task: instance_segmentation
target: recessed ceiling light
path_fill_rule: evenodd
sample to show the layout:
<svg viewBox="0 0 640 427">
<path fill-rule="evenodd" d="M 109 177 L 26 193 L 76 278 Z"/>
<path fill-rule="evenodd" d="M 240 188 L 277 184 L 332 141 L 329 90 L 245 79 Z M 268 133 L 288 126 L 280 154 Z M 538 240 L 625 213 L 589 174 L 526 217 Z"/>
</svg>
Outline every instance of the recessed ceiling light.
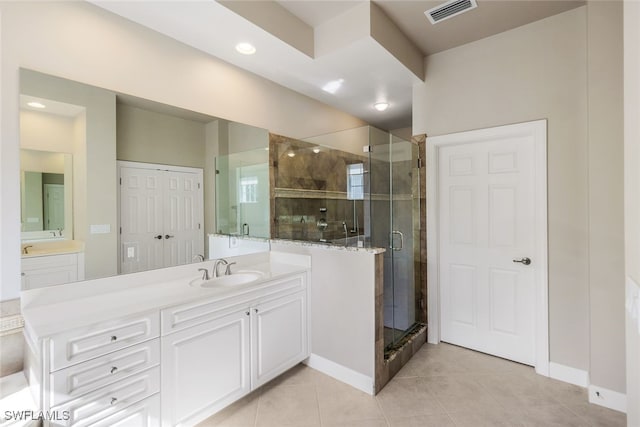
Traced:
<svg viewBox="0 0 640 427">
<path fill-rule="evenodd" d="M 256 52 L 256 48 L 251 44 L 246 42 L 241 42 L 243 43 L 238 43 L 235 47 L 238 52 L 245 55 L 251 55 L 255 53 Z"/>
<path fill-rule="evenodd" d="M 33 108 L 35 108 L 42 109 L 47 107 L 43 104 L 39 102 L 31 101 L 33 102 L 28 102 L 27 105 Z"/>
<path fill-rule="evenodd" d="M 374 108 L 379 111 L 385 111 L 389 106 L 390 105 L 386 102 L 378 102 L 374 104 Z"/>
<path fill-rule="evenodd" d="M 325 84 L 322 88 L 322 90 L 331 94 L 335 94 L 340 88 L 344 82 L 344 79 L 336 79 L 338 80 L 333 80 Z"/>
<path fill-rule="evenodd" d="M 312 151 L 317 154 L 321 151 L 319 147 L 314 147 Z"/>
</svg>

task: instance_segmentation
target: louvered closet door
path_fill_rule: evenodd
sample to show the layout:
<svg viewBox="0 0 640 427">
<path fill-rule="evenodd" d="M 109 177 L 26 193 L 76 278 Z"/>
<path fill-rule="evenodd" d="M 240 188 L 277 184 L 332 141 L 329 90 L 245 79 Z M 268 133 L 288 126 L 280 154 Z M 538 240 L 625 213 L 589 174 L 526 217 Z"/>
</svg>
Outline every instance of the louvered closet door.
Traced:
<svg viewBox="0 0 640 427">
<path fill-rule="evenodd" d="M 120 170 L 121 183 L 120 190 L 120 225 L 122 229 L 120 239 L 120 249 L 121 273 L 130 273 L 164 267 L 163 243 L 165 238 L 162 234 L 164 226 L 163 187 L 163 172 L 158 170 L 123 167 Z"/>
<path fill-rule="evenodd" d="M 164 232 L 164 263 L 166 267 L 180 265 L 192 262 L 193 258 L 196 254 L 204 254 L 203 207 L 203 193 L 200 175 L 191 173 L 167 171 L 164 176 L 164 215 L 165 219 Z"/>
<path fill-rule="evenodd" d="M 534 190 L 534 138 L 523 136 L 443 147 L 440 151 L 439 168 L 440 268 L 442 340 L 448 342 L 532 365 L 535 357 L 534 324 L 534 272 L 537 267 L 535 258 L 529 266 L 515 261 L 525 257 L 533 257 L 535 241 Z"/>
</svg>

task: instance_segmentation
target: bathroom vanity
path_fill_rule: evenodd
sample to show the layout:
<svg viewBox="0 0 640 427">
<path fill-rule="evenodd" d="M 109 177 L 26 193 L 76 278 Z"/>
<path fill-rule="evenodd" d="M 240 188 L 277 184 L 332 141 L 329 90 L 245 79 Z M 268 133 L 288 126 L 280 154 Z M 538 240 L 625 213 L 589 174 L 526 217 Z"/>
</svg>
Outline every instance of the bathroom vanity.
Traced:
<svg viewBox="0 0 640 427">
<path fill-rule="evenodd" d="M 21 289 L 26 290 L 84 280 L 85 276 L 84 246 L 83 242 L 72 240 L 62 240 L 58 241 L 27 241 L 21 244 L 22 255 L 21 260 Z"/>
<path fill-rule="evenodd" d="M 231 275 L 223 274 L 206 281 L 197 268 L 213 269 L 213 261 L 22 292 L 27 347 L 25 369 L 33 395 L 41 411 L 51 411 L 56 420 L 48 425 L 93 425 L 188 426 L 196 424 L 274 378 L 308 357 L 310 349 L 309 323 L 309 256 L 269 252 L 230 258 Z"/>
</svg>

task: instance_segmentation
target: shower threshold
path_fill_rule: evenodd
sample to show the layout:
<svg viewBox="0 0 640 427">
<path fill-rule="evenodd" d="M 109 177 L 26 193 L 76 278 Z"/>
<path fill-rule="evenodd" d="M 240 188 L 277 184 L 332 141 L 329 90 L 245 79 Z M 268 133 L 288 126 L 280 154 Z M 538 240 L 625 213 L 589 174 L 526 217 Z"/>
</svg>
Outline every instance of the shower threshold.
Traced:
<svg viewBox="0 0 640 427">
<path fill-rule="evenodd" d="M 384 359 L 387 360 L 394 358 L 397 352 L 401 350 L 417 336 L 426 329 L 427 325 L 423 323 L 416 323 L 405 331 L 400 331 L 396 329 L 389 328 L 385 328 L 385 335 L 388 333 L 398 334 L 401 336 L 395 338 L 392 343 L 386 346 L 384 350 Z"/>
</svg>

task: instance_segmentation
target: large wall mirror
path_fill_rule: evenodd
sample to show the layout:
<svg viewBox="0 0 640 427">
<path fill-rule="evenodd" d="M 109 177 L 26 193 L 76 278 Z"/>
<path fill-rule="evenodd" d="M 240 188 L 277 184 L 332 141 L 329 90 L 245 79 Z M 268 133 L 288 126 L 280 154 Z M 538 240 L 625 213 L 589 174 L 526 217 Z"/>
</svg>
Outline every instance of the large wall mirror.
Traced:
<svg viewBox="0 0 640 427">
<path fill-rule="evenodd" d="M 269 134 L 267 130 L 198 113 L 22 68 L 20 72 L 21 101 L 20 120 L 21 152 L 21 212 L 23 271 L 23 289 L 51 285 L 27 279 L 36 275 L 27 268 L 37 269 L 38 258 L 80 253 L 81 272 L 74 276 L 67 275 L 57 283 L 63 283 L 75 278 L 91 279 L 200 261 L 199 254 L 206 258 L 218 258 L 211 238 L 220 234 L 268 238 L 269 220 L 268 187 L 268 156 Z"/>
</svg>

